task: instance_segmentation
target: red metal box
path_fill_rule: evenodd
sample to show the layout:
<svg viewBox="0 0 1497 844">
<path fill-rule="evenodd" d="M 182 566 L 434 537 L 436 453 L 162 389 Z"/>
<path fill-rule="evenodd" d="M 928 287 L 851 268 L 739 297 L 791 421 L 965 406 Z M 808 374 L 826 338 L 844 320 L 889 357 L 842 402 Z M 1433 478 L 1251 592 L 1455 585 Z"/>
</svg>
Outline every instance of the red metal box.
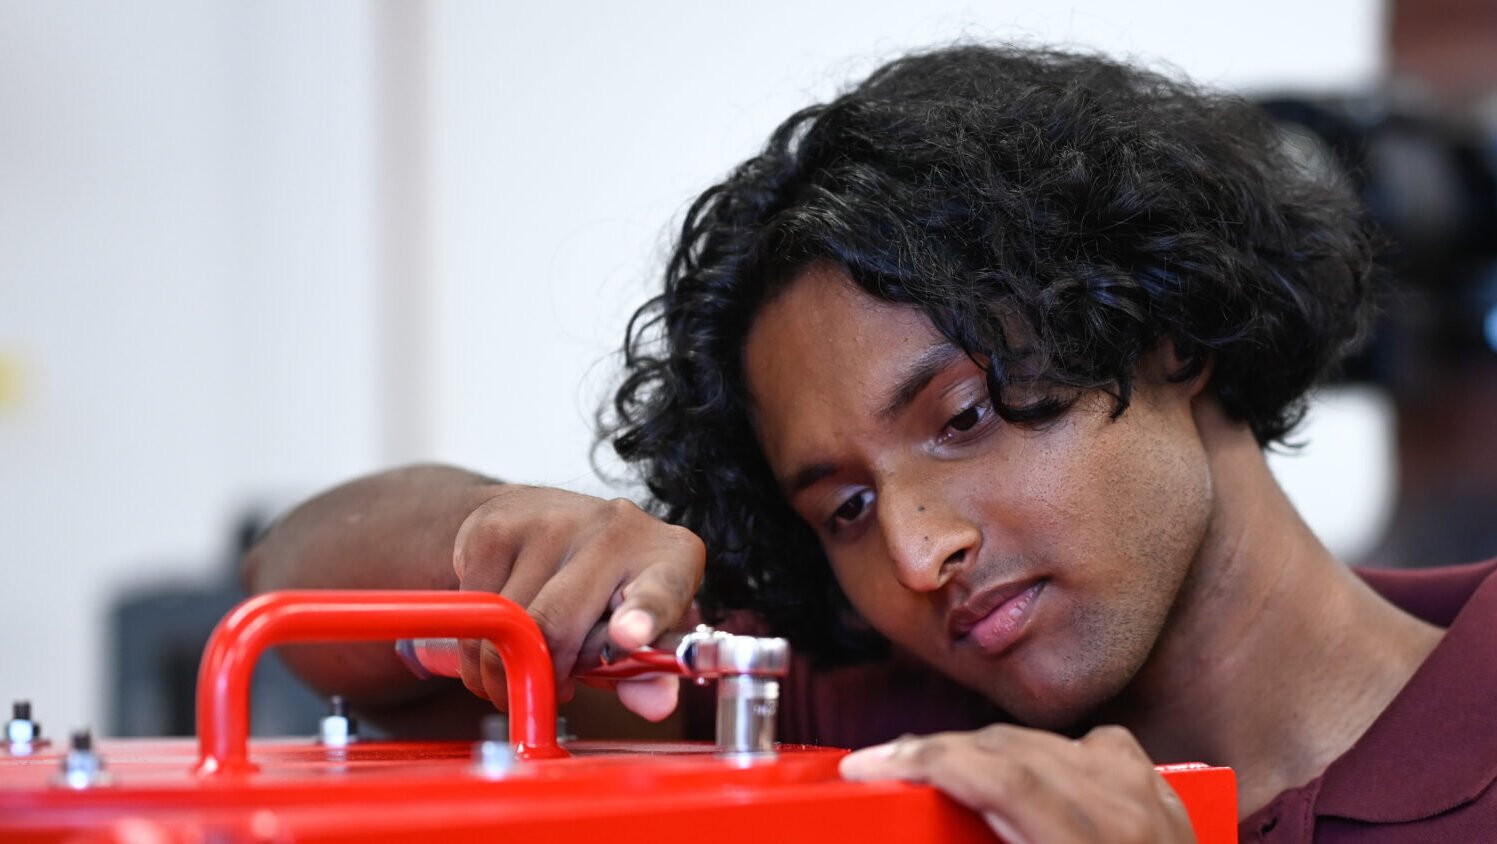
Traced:
<svg viewBox="0 0 1497 844">
<path fill-rule="evenodd" d="M 524 611 L 498 596 L 469 593 L 317 592 L 278 593 L 249 600 L 224 619 L 206 649 L 199 679 L 197 739 L 101 741 L 89 749 L 104 767 L 93 776 L 69 782 L 62 778 L 68 747 L 0 748 L 0 840 L 89 842 L 346 841 L 495 841 L 596 842 L 604 839 L 718 843 L 813 840 L 978 842 L 996 840 L 979 818 L 927 785 L 845 782 L 836 773 L 843 750 L 781 745 L 773 756 L 721 755 L 708 743 L 556 742 L 553 680 L 544 641 Z M 499 647 L 510 681 L 511 733 L 503 748 L 518 759 L 504 770 L 475 761 L 475 746 L 467 743 L 371 742 L 329 747 L 312 739 L 248 740 L 248 675 L 265 647 L 291 641 L 396 639 L 411 636 L 488 637 Z M 1229 769 L 1186 765 L 1160 768 L 1185 803 L 1202 844 L 1236 841 L 1235 779 Z"/>
</svg>

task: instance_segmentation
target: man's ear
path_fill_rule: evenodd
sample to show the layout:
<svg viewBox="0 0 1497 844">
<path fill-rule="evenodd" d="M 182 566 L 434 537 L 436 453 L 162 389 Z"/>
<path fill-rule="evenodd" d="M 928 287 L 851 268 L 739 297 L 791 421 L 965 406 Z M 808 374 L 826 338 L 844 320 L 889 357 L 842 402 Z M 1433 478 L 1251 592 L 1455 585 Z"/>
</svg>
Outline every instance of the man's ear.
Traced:
<svg viewBox="0 0 1497 844">
<path fill-rule="evenodd" d="M 1185 398 L 1192 400 L 1200 396 L 1210 382 L 1214 359 L 1211 355 L 1207 354 L 1202 362 L 1197 363 L 1179 353 L 1177 346 L 1171 338 L 1165 337 L 1140 361 L 1139 374 L 1153 387 L 1171 392 L 1176 391 L 1183 393 Z M 1191 372 L 1198 365 L 1198 371 Z"/>
</svg>

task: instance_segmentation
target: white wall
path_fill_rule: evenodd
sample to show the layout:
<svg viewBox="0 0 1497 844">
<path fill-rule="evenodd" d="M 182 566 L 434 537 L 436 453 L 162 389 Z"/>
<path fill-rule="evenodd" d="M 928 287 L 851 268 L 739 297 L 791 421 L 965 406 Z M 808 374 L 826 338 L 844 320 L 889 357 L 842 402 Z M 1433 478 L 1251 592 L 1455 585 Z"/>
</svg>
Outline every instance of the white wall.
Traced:
<svg viewBox="0 0 1497 844">
<path fill-rule="evenodd" d="M 7 579 L 0 598 L 0 699 L 29 697 L 52 731 L 104 719 L 101 613 L 120 586 L 165 577 L 213 577 L 230 514 L 245 502 L 306 491 L 395 460 L 436 456 L 522 480 L 602 491 L 588 464 L 590 414 L 607 387 L 625 316 L 652 286 L 669 228 L 689 200 L 747 154 L 790 111 L 835 89 L 901 48 L 964 35 L 1058 42 L 1173 63 L 1201 80 L 1225 86 L 1342 88 L 1372 81 L 1381 66 L 1381 4 L 1372 0 L 1245 4 L 1071 2 L 807 4 L 380 2 L 0 2 L 0 546 Z"/>
<path fill-rule="evenodd" d="M 371 271 L 371 32 L 364 3 L 66 2 L 0 3 L 0 350 L 17 384 L 0 410 L 0 546 L 5 574 L 0 604 L 0 703 L 30 697 L 43 725 L 59 736 L 74 725 L 102 725 L 105 712 L 104 611 L 120 587 L 178 577 L 220 577 L 226 532 L 236 508 L 284 490 L 304 490 L 377 462 Z"/>
</svg>

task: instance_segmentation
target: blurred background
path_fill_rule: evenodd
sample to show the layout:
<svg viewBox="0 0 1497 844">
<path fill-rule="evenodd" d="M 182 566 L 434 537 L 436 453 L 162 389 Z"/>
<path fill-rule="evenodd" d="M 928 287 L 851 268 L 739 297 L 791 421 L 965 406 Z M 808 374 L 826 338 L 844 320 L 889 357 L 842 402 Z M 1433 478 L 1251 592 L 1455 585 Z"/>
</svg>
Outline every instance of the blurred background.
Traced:
<svg viewBox="0 0 1497 844">
<path fill-rule="evenodd" d="M 0 572 L 0 704 L 24 698 L 52 736 L 86 724 L 103 733 L 169 733 L 191 724 L 180 703 L 207 628 L 237 597 L 237 553 L 262 522 L 301 497 L 354 475 L 413 460 L 445 460 L 515 480 L 618 495 L 589 464 L 592 414 L 610 386 L 626 316 L 653 289 L 671 231 L 692 198 L 756 148 L 782 118 L 905 49 L 966 36 L 1098 49 L 1261 99 L 1314 161 L 1346 170 L 1386 225 L 1404 291 L 1367 356 L 1318 400 L 1298 451 L 1274 462 L 1316 529 L 1345 559 L 1407 566 L 1496 554 L 1497 280 L 1492 172 L 1497 139 L 1497 6 L 1477 0 L 1277 0 L 1216 6 L 1183 0 L 954 2 L 566 3 L 386 2 L 0 0 Z M 294 703 L 263 729 L 313 731 L 311 700 Z"/>
</svg>

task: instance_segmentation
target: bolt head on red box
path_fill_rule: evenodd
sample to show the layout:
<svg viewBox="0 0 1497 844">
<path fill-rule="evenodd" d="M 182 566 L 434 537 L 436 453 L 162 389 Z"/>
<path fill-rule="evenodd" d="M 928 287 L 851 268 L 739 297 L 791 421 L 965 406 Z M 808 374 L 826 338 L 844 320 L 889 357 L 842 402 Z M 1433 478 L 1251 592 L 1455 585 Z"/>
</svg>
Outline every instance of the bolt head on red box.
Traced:
<svg viewBox="0 0 1497 844">
<path fill-rule="evenodd" d="M 762 843 L 766 833 L 782 840 L 937 841 L 996 841 L 982 820 L 927 785 L 842 781 L 835 770 L 844 750 L 781 745 L 772 757 L 720 756 L 711 744 L 675 743 L 555 742 L 554 686 L 544 641 L 523 609 L 497 596 L 472 593 L 312 592 L 266 594 L 240 605 L 219 626 L 205 651 L 199 682 L 199 737 L 190 739 L 96 741 L 92 748 L 107 774 L 75 788 L 59 777 L 69 748 L 42 744 L 23 754 L 0 748 L 0 839 L 7 841 L 129 842 L 280 841 L 402 841 L 440 835 L 444 841 L 595 842 L 611 835 L 662 842 Z M 377 640 L 419 636 L 490 638 L 499 649 L 510 679 L 511 745 L 518 761 L 502 773 L 475 763 L 473 745 L 450 742 L 372 742 L 332 748 L 310 740 L 247 740 L 249 672 L 264 647 L 291 641 Z M 1236 784 L 1231 770 L 1201 766 L 1164 766 L 1160 769 L 1184 802 L 1201 843 L 1236 842 Z"/>
</svg>

